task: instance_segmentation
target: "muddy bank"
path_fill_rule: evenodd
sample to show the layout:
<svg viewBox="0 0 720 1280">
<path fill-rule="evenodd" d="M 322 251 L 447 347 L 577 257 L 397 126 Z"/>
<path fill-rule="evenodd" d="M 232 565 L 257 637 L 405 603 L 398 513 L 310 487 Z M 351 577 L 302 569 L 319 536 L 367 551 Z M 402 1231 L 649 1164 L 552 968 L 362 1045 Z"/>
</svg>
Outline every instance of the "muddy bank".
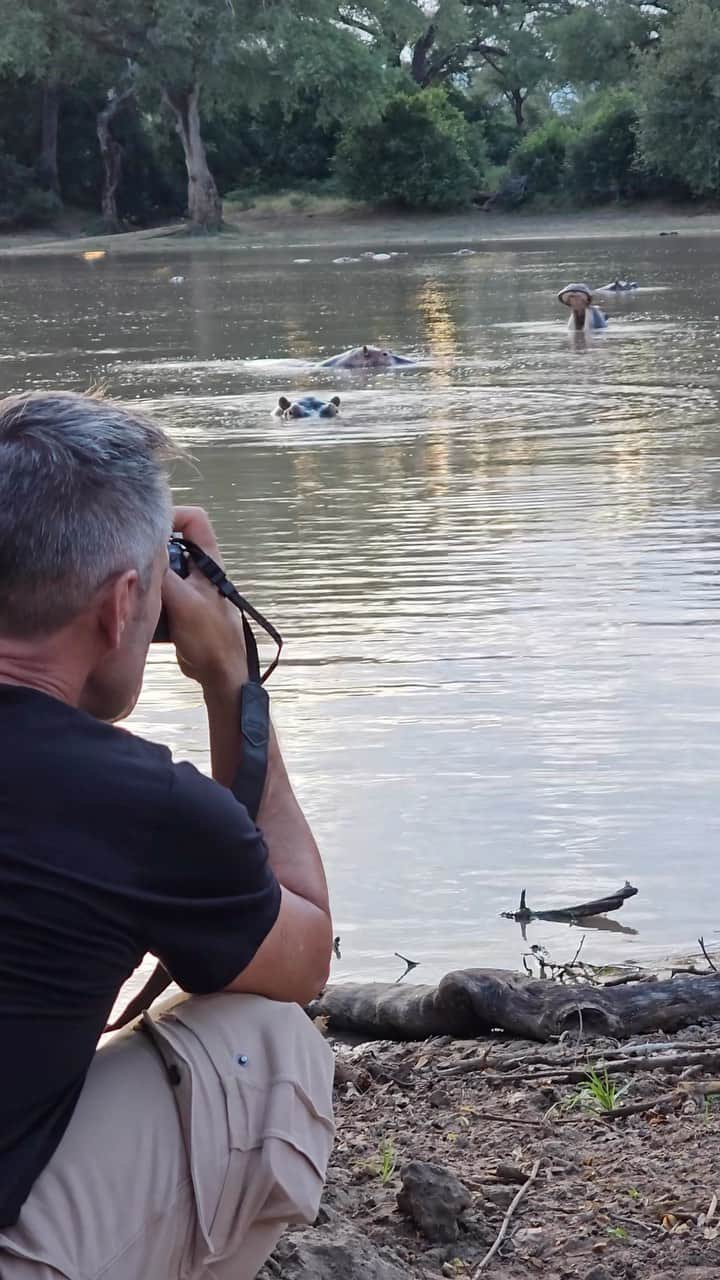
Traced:
<svg viewBox="0 0 720 1280">
<path fill-rule="evenodd" d="M 720 1108 L 715 1090 L 720 1089 L 720 1021 L 711 1021 L 669 1036 L 656 1034 L 625 1041 L 564 1037 L 550 1045 L 497 1037 L 338 1047 L 336 1094 L 337 1140 L 318 1224 L 286 1236 L 261 1275 L 267 1280 L 398 1280 L 402 1277 L 471 1277 L 495 1242 L 508 1209 L 538 1161 L 537 1175 L 510 1218 L 503 1244 L 477 1276 L 494 1275 L 509 1280 L 665 1280 L 716 1280 L 720 1272 Z M 594 1068 L 598 1085 L 587 1074 Z"/>
<path fill-rule="evenodd" d="M 227 227 L 221 234 L 206 236 L 190 236 L 184 223 L 111 235 L 68 235 L 61 232 L 20 232 L 0 236 L 0 257 L 67 254 L 102 248 L 114 255 L 187 251 L 210 253 L 229 250 L 246 251 L 266 247 L 306 248 L 310 247 L 408 245 L 460 242 L 473 245 L 566 239 L 601 239 L 668 234 L 703 236 L 720 233 L 720 212 L 695 211 L 691 208 L 644 206 L 633 210 L 614 209 L 543 215 L 528 212 L 486 213 L 476 210 L 449 215 L 395 215 L 343 208 L 337 211 L 295 211 L 263 209 L 226 213 Z"/>
</svg>

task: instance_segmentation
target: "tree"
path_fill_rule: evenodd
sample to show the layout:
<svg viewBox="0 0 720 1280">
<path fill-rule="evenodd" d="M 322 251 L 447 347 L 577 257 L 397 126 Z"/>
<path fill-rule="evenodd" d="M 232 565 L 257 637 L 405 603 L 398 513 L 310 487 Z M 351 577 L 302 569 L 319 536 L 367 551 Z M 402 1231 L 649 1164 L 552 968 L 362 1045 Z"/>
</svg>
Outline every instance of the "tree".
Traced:
<svg viewBox="0 0 720 1280">
<path fill-rule="evenodd" d="M 635 74 L 638 54 L 655 44 L 665 19 L 658 6 L 633 3 L 629 0 L 593 0 L 592 4 L 573 4 L 566 13 L 547 23 L 546 32 L 553 48 L 554 76 L 556 84 L 568 84 L 578 88 L 605 88 L 630 82 Z"/>
<path fill-rule="evenodd" d="M 720 63 L 720 6 L 700 0 L 689 0 L 667 24 L 657 52 L 651 51 L 642 56 L 639 84 L 639 151 L 645 163 L 661 175 L 686 183 L 692 193 L 699 196 L 717 195 L 720 191 L 720 79 L 717 68 Z"/>
<path fill-rule="evenodd" d="M 113 132 L 113 120 L 135 94 L 134 75 L 129 71 L 129 82 L 122 88 L 113 88 L 108 91 L 106 102 L 98 113 L 96 129 L 103 166 L 103 185 L 101 201 L 101 212 L 103 220 L 108 231 L 119 231 L 121 226 L 117 204 L 117 195 L 122 173 L 123 147 Z"/>
<path fill-rule="evenodd" d="M 40 145 L 35 167 L 39 182 L 58 195 L 60 191 L 58 156 L 58 131 L 62 96 L 65 85 L 74 83 L 85 69 L 81 44 L 67 27 L 62 0 L 35 0 L 28 4 L 19 4 L 12 0 L 0 0 L 0 71 L 10 71 L 20 77 L 31 77 L 36 82 L 41 99 L 40 126 Z"/>
<path fill-rule="evenodd" d="M 488 22 L 487 31 L 496 46 L 502 50 L 503 56 L 499 57 L 491 48 L 485 48 L 482 58 L 490 85 L 500 92 L 511 108 L 517 128 L 521 131 L 525 126 L 525 105 L 529 96 L 544 83 L 554 79 L 551 48 L 546 33 L 546 23 L 567 7 L 564 0 L 549 0 L 529 6 L 524 0 L 506 0 Z"/>
<path fill-rule="evenodd" d="M 188 179 L 188 210 L 192 227 L 214 231 L 222 225 L 222 204 L 208 160 L 203 130 L 202 98 L 205 116 L 223 109 L 226 101 L 258 103 L 272 96 L 289 99 L 297 89 L 323 85 L 325 104 L 338 101 L 341 88 L 347 110 L 356 109 L 363 96 L 363 80 L 371 79 L 370 54 L 354 33 L 351 40 L 339 19 L 336 0 L 303 0 L 290 6 L 283 0 L 128 0 L 120 7 L 112 0 L 66 0 L 75 29 L 98 49 L 132 60 L 138 67 L 140 88 L 157 90 L 172 114 L 183 151 Z M 356 93 L 352 93 L 352 71 L 363 65 L 364 76 L 355 78 Z"/>
<path fill-rule="evenodd" d="M 365 6 L 360 7 L 350 4 L 339 4 L 338 15 L 340 20 L 365 34 L 391 65 L 400 66 L 404 58 L 414 83 L 423 89 L 445 83 L 455 76 L 468 74 L 487 50 L 500 59 L 504 51 L 485 38 L 488 19 L 496 8 L 501 8 L 504 0 L 495 5 L 492 0 L 438 0 L 433 5 L 418 0 L 370 0 Z"/>
</svg>

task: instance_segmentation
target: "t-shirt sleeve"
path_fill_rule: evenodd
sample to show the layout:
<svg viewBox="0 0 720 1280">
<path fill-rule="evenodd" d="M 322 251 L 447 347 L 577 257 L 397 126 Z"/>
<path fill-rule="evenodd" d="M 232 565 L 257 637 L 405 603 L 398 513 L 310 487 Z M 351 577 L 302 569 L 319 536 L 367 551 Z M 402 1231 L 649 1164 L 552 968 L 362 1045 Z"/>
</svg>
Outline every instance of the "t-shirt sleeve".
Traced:
<svg viewBox="0 0 720 1280">
<path fill-rule="evenodd" d="M 204 995 L 223 989 L 248 965 L 277 920 L 282 892 L 270 866 L 263 836 L 231 792 L 199 772 L 190 764 L 174 765 L 165 821 L 158 830 L 152 859 L 146 869 L 146 948 L 159 958 L 182 990 Z"/>
</svg>

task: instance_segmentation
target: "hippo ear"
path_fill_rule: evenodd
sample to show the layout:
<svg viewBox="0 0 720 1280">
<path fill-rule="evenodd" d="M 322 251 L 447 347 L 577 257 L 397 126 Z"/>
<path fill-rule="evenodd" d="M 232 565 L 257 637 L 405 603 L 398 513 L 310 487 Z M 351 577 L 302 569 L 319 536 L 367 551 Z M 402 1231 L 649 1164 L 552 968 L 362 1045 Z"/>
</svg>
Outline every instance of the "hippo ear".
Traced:
<svg viewBox="0 0 720 1280">
<path fill-rule="evenodd" d="M 329 402 L 339 408 L 340 402 L 340 398 L 337 394 L 330 399 L 332 400 Z"/>
<path fill-rule="evenodd" d="M 281 395 L 278 400 L 278 406 L 283 412 L 287 411 L 290 407 L 291 403 L 286 397 Z"/>
<path fill-rule="evenodd" d="M 368 356 L 369 354 L 369 349 L 367 345 L 368 344 L 364 344 L 362 350 L 364 356 Z"/>
</svg>

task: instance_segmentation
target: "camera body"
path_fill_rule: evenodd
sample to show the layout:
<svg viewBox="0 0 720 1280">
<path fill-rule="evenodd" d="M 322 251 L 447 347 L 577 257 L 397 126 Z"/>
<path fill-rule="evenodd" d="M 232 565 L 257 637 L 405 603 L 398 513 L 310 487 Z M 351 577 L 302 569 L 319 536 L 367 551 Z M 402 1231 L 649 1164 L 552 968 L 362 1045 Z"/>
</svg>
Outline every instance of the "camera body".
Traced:
<svg viewBox="0 0 720 1280">
<path fill-rule="evenodd" d="M 173 534 L 168 543 L 168 557 L 170 569 L 183 579 L 188 577 L 190 571 L 189 566 L 189 556 L 181 535 Z M 163 606 L 155 632 L 152 638 L 152 643 L 169 643 L 171 639 L 167 614 Z"/>
</svg>

